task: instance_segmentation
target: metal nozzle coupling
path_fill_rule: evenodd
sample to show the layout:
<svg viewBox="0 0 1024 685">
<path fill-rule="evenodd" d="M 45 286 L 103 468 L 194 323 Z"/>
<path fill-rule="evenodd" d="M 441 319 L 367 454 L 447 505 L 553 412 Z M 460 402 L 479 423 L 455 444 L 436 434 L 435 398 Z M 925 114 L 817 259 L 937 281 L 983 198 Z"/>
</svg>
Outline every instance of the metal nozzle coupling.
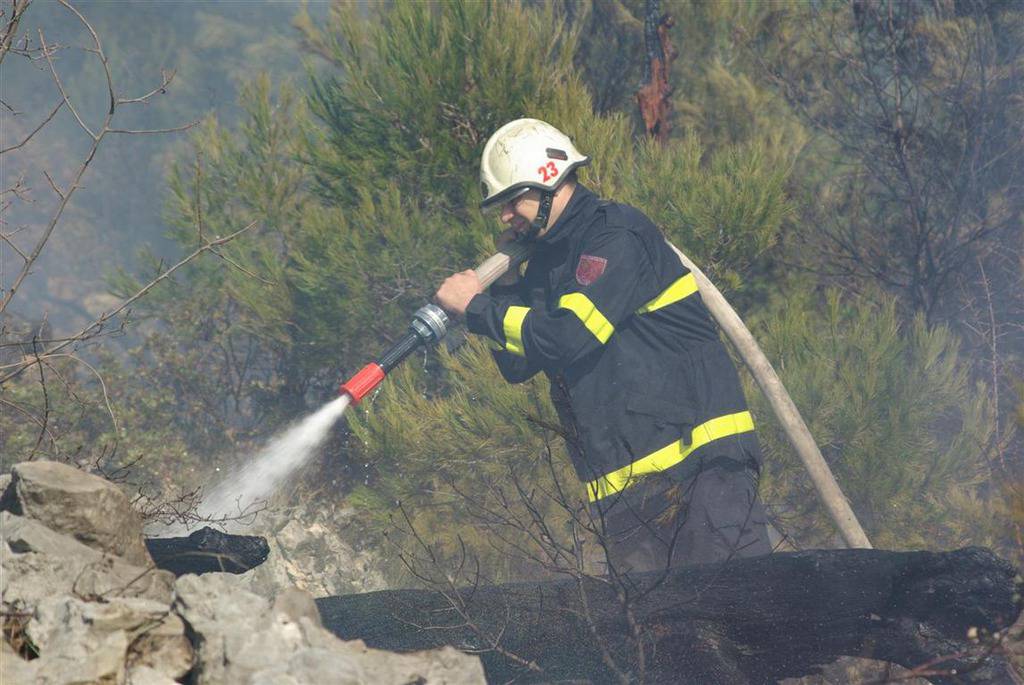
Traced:
<svg viewBox="0 0 1024 685">
<path fill-rule="evenodd" d="M 426 304 L 414 313 L 411 328 L 418 335 L 427 343 L 436 344 L 446 335 L 449 319 L 446 313 L 438 306 L 431 304 Z"/>
</svg>

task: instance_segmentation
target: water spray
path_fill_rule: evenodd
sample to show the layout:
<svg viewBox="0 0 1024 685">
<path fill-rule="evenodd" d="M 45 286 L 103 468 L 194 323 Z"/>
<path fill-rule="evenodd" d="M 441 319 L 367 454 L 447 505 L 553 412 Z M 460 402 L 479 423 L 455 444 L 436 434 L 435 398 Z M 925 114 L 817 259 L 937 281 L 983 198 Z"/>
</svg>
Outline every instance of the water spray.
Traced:
<svg viewBox="0 0 1024 685">
<path fill-rule="evenodd" d="M 314 413 L 296 422 L 277 435 L 248 462 L 230 473 L 208 492 L 198 509 L 198 515 L 217 522 L 228 531 L 243 530 L 252 517 L 244 515 L 266 499 L 314 456 L 326 441 L 335 422 L 341 418 L 348 406 L 358 403 L 378 386 L 390 372 L 419 348 L 436 345 L 447 334 L 450 320 L 441 307 L 428 303 L 415 312 L 407 334 L 376 360 L 367 365 L 347 381 L 341 384 L 339 396 Z M 503 251 L 485 260 L 475 271 L 484 289 L 528 256 L 528 248 L 520 243 L 503 247 Z M 146 532 L 152 536 L 184 535 L 189 531 L 187 525 L 155 526 Z M 233 520 L 240 516 L 242 521 Z"/>
</svg>

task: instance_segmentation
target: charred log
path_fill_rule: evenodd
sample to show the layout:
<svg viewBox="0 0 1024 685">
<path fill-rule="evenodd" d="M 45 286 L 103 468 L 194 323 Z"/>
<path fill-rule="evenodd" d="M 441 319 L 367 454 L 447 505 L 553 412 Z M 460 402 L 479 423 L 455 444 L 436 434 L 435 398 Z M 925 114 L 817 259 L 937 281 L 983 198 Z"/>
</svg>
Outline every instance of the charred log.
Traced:
<svg viewBox="0 0 1024 685">
<path fill-rule="evenodd" d="M 870 657 L 911 668 L 933 661 L 932 670 L 948 674 L 928 677 L 935 683 L 1003 683 L 1009 680 L 1004 660 L 968 641 L 969 632 L 994 632 L 1010 626 L 1020 612 L 1015 568 L 986 549 L 968 548 L 952 552 L 891 552 L 863 549 L 811 551 L 732 561 L 722 566 L 674 569 L 666 574 L 643 574 L 619 589 L 601 579 L 525 583 L 467 589 L 454 596 L 431 591 L 401 590 L 319 599 L 318 604 L 325 625 L 344 639 L 362 639 L 371 647 L 401 651 L 427 649 L 449 644 L 466 651 L 480 651 L 491 682 L 585 680 L 608 683 L 621 674 L 648 682 L 772 683 L 782 678 L 808 675 L 843 655 Z M 632 598 L 628 605 L 640 633 L 631 629 L 617 593 L 621 588 Z M 586 606 L 581 600 L 580 587 L 586 591 Z"/>
<path fill-rule="evenodd" d="M 226 534 L 209 527 L 203 527 L 187 537 L 159 538 L 146 539 L 145 544 L 157 567 L 171 572 L 178 576 L 190 573 L 199 574 L 213 572 L 244 573 L 264 562 L 269 554 L 269 546 L 263 537 Z"/>
</svg>

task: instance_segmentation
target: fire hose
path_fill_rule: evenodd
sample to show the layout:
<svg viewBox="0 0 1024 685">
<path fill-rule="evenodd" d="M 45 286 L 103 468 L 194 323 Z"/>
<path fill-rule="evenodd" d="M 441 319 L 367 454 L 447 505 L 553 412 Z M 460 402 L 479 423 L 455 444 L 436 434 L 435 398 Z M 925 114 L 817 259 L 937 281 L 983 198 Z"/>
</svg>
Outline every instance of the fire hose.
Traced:
<svg viewBox="0 0 1024 685">
<path fill-rule="evenodd" d="M 871 544 L 791 398 L 770 363 L 746 326 L 718 289 L 678 248 L 669 243 L 681 261 L 695 276 L 702 299 L 716 321 L 737 351 L 767 399 L 793 448 L 806 468 L 820 500 L 849 548 L 871 548 Z M 441 308 L 432 304 L 426 304 L 415 312 L 408 332 L 378 359 L 368 364 L 340 387 L 340 392 L 349 395 L 353 404 L 357 403 L 380 384 L 389 372 L 420 347 L 435 345 L 447 334 L 450 319 Z M 486 288 L 510 269 L 528 258 L 529 246 L 515 242 L 481 263 L 475 271 L 482 287 Z"/>
</svg>

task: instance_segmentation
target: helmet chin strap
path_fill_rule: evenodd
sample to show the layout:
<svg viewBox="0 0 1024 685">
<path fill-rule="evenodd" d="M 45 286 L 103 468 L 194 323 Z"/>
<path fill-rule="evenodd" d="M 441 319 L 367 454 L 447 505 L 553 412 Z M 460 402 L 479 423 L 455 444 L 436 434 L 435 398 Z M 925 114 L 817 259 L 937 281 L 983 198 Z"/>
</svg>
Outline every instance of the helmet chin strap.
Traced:
<svg viewBox="0 0 1024 685">
<path fill-rule="evenodd" d="M 554 191 L 542 191 L 540 199 L 540 206 L 536 217 L 531 223 L 529 231 L 525 237 L 526 241 L 531 241 L 535 239 L 540 231 L 544 229 L 547 225 L 551 209 L 554 196 Z"/>
</svg>

